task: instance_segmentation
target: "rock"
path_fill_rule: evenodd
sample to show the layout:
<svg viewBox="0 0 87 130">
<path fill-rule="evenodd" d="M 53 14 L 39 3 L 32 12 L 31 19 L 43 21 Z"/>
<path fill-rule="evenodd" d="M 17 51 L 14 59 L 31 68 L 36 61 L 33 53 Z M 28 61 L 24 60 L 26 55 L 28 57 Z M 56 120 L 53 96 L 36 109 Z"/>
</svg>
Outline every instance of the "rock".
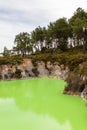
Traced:
<svg viewBox="0 0 87 130">
<path fill-rule="evenodd" d="M 65 70 L 65 65 L 63 64 L 61 65 L 60 66 L 61 70 Z"/>
<path fill-rule="evenodd" d="M 25 72 L 26 71 L 23 71 L 21 72 L 22 78 L 27 78 L 27 76 Z"/>
<path fill-rule="evenodd" d="M 47 69 L 50 70 L 54 67 L 53 66 L 51 62 L 49 60 L 46 64 Z"/>
<path fill-rule="evenodd" d="M 8 69 L 7 65 L 2 65 L 1 76 L 3 81 L 4 80 L 5 80 L 9 78 L 8 75 Z"/>
<path fill-rule="evenodd" d="M 82 80 L 84 79 L 79 75 L 74 74 L 76 73 L 73 73 L 69 74 L 69 75 L 66 81 L 67 81 L 67 85 L 64 90 L 64 94 L 65 93 L 69 94 L 67 93 L 70 92 L 76 95 L 77 93 L 79 93 L 77 94 L 82 93 L 86 86 L 86 80 Z"/>
<path fill-rule="evenodd" d="M 54 64 L 53 68 L 51 72 L 51 75 L 52 77 L 61 78 L 61 69 L 59 65 Z"/>
<path fill-rule="evenodd" d="M 47 77 L 49 73 L 47 69 L 45 67 L 45 63 L 42 61 L 41 61 L 37 63 L 37 70 L 39 73 L 39 75 L 37 76 L 42 77 Z"/>
<path fill-rule="evenodd" d="M 0 68 L 0 73 L 1 79 L 2 79 L 4 80 L 13 78 L 14 80 L 15 76 L 16 68 L 19 70 L 20 70 L 22 78 L 35 77 L 53 77 L 62 79 L 66 79 L 66 78 L 68 74 L 68 69 L 63 65 L 59 65 L 58 61 L 57 63 L 56 61 L 53 65 L 49 60 L 45 65 L 45 62 L 41 61 L 39 61 L 37 62 L 37 66 L 35 66 L 32 64 L 32 60 L 30 59 L 24 59 L 22 63 L 23 64 L 17 65 L 13 65 L 13 66 L 9 64 L 10 65 L 2 65 Z"/>
<path fill-rule="evenodd" d="M 65 79 L 64 80 L 67 78 L 69 70 L 68 67 L 63 66 L 65 65 L 60 65 L 59 67 L 59 63 L 55 62 L 51 68 L 51 76 L 54 77 L 61 79 Z"/>
<path fill-rule="evenodd" d="M 86 101 L 87 99 L 87 85 L 85 88 L 81 93 L 81 98 L 85 99 Z"/>
<path fill-rule="evenodd" d="M 24 65 L 23 63 L 25 69 L 26 75 L 29 77 L 34 77 L 35 76 L 33 72 L 32 71 L 32 70 L 34 67 L 32 63 L 32 60 L 30 59 L 25 59 L 24 61 Z"/>
</svg>

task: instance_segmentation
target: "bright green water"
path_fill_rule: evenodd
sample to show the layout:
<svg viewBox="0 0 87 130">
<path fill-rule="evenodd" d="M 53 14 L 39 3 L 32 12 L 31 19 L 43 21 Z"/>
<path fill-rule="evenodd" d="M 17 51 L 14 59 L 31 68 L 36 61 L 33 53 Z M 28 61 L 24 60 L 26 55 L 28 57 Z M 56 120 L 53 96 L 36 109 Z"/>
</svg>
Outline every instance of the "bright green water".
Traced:
<svg viewBox="0 0 87 130">
<path fill-rule="evenodd" d="M 0 130 L 87 130 L 87 108 L 84 101 L 80 98 L 66 95 L 64 95 L 61 93 L 64 87 L 65 83 L 65 82 L 60 80 L 54 79 L 42 78 L 40 79 L 33 79 L 27 80 L 0 82 Z"/>
</svg>

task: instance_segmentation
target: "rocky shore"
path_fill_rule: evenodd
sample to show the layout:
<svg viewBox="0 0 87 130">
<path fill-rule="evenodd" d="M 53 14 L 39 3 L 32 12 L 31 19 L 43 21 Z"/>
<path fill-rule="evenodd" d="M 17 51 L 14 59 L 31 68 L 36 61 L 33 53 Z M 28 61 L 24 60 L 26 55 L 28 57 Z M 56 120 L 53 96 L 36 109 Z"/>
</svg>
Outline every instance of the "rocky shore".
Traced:
<svg viewBox="0 0 87 130">
<path fill-rule="evenodd" d="M 76 73 L 72 72 L 69 72 L 68 76 L 66 80 L 67 84 L 65 87 L 65 90 L 64 88 L 63 94 L 67 94 L 71 95 L 78 96 L 86 100 L 87 100 L 87 76 L 85 75 L 80 75 Z"/>
<path fill-rule="evenodd" d="M 46 62 L 41 61 L 37 61 L 37 62 L 33 64 L 31 59 L 24 59 L 22 63 L 18 65 L 10 65 L 12 64 L 2 65 L 0 67 L 0 79 L 3 80 L 19 79 L 29 78 L 34 77 L 54 77 L 59 79 L 63 79 L 65 80 L 67 78 L 69 70 L 68 67 L 63 64 L 59 65 L 60 64 L 56 62 L 52 63 L 49 61 L 45 63 Z"/>
<path fill-rule="evenodd" d="M 82 76 L 82 74 L 78 74 L 74 72 L 70 72 L 69 68 L 63 64 L 60 64 L 57 62 L 52 63 L 51 61 L 44 62 L 42 61 L 38 61 L 34 63 L 33 63 L 31 59 L 24 59 L 22 63 L 21 64 L 11 65 L 12 64 L 2 65 L 0 67 L 0 78 L 1 82 L 3 80 L 11 80 L 31 78 L 42 77 L 49 77 L 49 78 L 51 77 L 65 80 L 67 82 L 67 86 L 65 86 L 65 88 L 63 92 L 63 94 L 67 94 L 80 96 L 81 97 L 87 100 L 87 76 L 83 74 Z M 81 68 L 80 69 L 81 71 Z"/>
</svg>

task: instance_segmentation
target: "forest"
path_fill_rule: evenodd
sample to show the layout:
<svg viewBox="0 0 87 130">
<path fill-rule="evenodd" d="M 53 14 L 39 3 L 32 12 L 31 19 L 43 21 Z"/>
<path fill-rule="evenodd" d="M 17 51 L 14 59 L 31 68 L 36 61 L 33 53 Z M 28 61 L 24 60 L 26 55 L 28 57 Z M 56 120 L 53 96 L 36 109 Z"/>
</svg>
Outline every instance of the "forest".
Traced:
<svg viewBox="0 0 87 130">
<path fill-rule="evenodd" d="M 15 36 L 14 43 L 14 47 L 10 50 L 6 49 L 8 48 L 6 47 L 5 46 L 2 54 L 3 56 L 20 55 L 24 56 L 39 52 L 43 52 L 42 53 L 46 51 L 52 50 L 52 49 L 61 51 L 62 52 L 68 51 L 70 49 L 75 47 L 80 48 L 78 47 L 82 48 L 82 51 L 86 51 L 87 49 L 87 13 L 84 9 L 80 8 L 78 8 L 73 14 L 73 16 L 69 19 L 68 19 L 64 17 L 57 20 L 53 22 L 51 22 L 46 26 L 48 27 L 42 27 L 38 26 L 36 29 L 29 33 L 27 32 L 21 32 Z"/>
</svg>

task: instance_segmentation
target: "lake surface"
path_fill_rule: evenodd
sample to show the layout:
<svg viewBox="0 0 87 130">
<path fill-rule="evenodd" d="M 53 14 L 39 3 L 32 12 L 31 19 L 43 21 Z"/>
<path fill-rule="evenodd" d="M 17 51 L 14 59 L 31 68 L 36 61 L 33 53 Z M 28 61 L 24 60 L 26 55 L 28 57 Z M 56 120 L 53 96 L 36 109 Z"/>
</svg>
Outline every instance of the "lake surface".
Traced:
<svg viewBox="0 0 87 130">
<path fill-rule="evenodd" d="M 87 108 L 84 101 L 78 97 L 71 96 L 62 94 L 62 91 L 66 83 L 64 81 L 55 79 L 43 78 L 38 79 L 21 80 L 15 81 L 8 81 L 0 82 L 0 130 L 87 130 Z"/>
</svg>

